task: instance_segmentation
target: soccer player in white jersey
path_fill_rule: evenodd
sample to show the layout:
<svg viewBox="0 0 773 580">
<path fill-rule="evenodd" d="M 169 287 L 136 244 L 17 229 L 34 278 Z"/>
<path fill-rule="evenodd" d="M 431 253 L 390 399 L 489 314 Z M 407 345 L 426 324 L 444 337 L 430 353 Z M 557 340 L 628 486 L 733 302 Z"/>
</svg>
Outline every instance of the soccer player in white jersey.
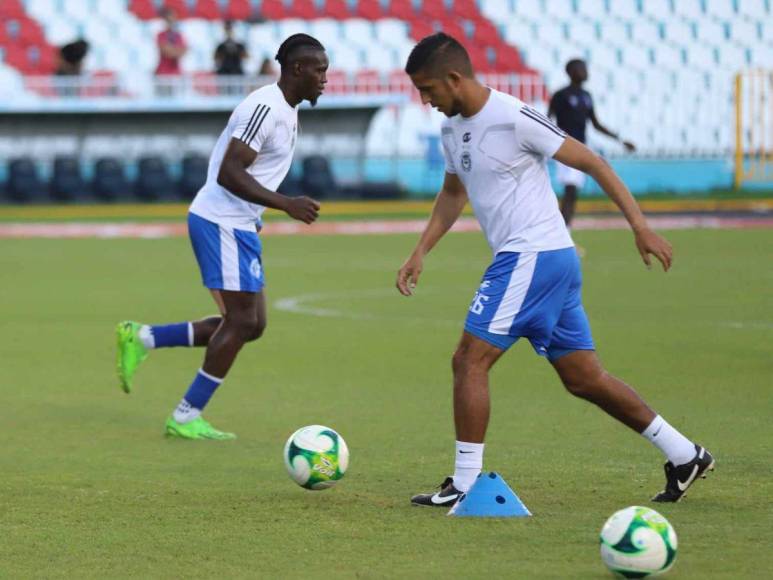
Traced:
<svg viewBox="0 0 773 580">
<path fill-rule="evenodd" d="M 327 82 L 328 59 L 323 45 L 311 36 L 297 33 L 283 42 L 276 57 L 281 66 L 281 76 L 277 83 L 256 90 L 237 106 L 217 142 L 210 159 L 207 180 L 193 201 L 188 214 L 189 235 L 202 277 L 220 311 L 220 315 L 197 321 L 163 325 L 147 325 L 129 321 L 118 324 L 118 372 L 121 386 L 127 393 L 131 391 L 134 373 L 152 348 L 206 346 L 204 362 L 181 401 L 166 422 L 166 435 L 190 439 L 226 440 L 235 438 L 234 434 L 215 429 L 200 415 L 223 380 L 243 345 L 260 338 L 266 326 L 263 265 L 259 233 L 263 209 L 270 207 L 286 212 L 290 217 L 308 224 L 317 220 L 320 205 L 306 196 L 289 198 L 275 191 L 290 169 L 298 133 L 298 107 L 304 99 L 315 105 Z"/>
<path fill-rule="evenodd" d="M 693 443 L 652 410 L 630 386 L 606 372 L 596 354 L 587 318 L 581 302 L 581 275 L 579 261 L 550 184 L 545 161 L 550 157 L 592 176 L 622 211 L 633 230 L 635 245 L 648 267 L 653 255 L 667 271 L 673 262 L 670 243 L 651 230 L 629 191 L 607 163 L 533 109 L 517 99 L 484 86 L 476 80 L 466 49 L 450 36 L 439 33 L 419 41 L 407 60 L 406 70 L 423 99 L 448 117 L 442 125 L 442 144 L 446 161 L 446 174 L 429 221 L 414 250 L 398 272 L 396 286 L 403 295 L 410 296 L 419 279 L 425 256 L 451 227 L 469 201 L 494 254 L 468 312 L 464 331 L 452 361 L 454 381 L 453 397 L 456 434 L 455 472 L 442 483 L 439 492 L 413 496 L 413 505 L 450 507 L 471 487 L 482 468 L 484 440 L 489 418 L 488 372 L 501 355 L 521 337 L 527 338 L 538 355 L 548 358 L 569 393 L 588 400 L 653 443 L 666 457 L 666 487 L 652 499 L 665 502 L 678 501 L 694 480 L 713 468 L 713 458 L 706 449 Z"/>
</svg>

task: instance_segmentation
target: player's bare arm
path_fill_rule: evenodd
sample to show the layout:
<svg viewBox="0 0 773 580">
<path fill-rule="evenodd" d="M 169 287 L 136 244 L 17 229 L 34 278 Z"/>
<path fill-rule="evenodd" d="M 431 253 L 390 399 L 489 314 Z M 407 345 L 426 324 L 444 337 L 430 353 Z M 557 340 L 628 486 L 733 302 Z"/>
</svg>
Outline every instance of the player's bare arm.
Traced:
<svg viewBox="0 0 773 580">
<path fill-rule="evenodd" d="M 396 285 L 401 294 L 405 296 L 410 296 L 417 283 L 423 267 L 423 259 L 453 225 L 461 214 L 467 202 L 467 193 L 463 184 L 456 174 L 446 173 L 442 188 L 436 198 L 432 213 L 419 241 L 411 255 L 399 270 L 397 277 Z"/>
<path fill-rule="evenodd" d="M 646 219 L 630 192 L 608 163 L 577 140 L 568 136 L 554 156 L 557 161 L 586 173 L 595 179 L 607 196 L 618 206 L 633 229 L 637 249 L 648 268 L 651 264 L 650 255 L 655 256 L 662 264 L 664 271 L 668 271 L 672 263 L 672 246 L 668 241 L 650 229 Z"/>
<path fill-rule="evenodd" d="M 258 153 L 253 149 L 239 140 L 234 138 L 230 142 L 223 159 L 217 181 L 219 185 L 225 188 L 234 195 L 248 202 L 283 211 L 294 219 L 310 224 L 317 219 L 320 206 L 318 202 L 306 196 L 294 197 L 289 197 L 267 189 L 260 184 L 247 172 L 247 168 L 254 162 Z"/>
<path fill-rule="evenodd" d="M 615 133 L 600 123 L 593 109 L 590 109 L 589 117 L 594 128 L 598 131 L 623 144 L 623 145 L 628 152 L 632 152 L 636 150 L 635 146 L 632 142 L 623 140 Z"/>
</svg>

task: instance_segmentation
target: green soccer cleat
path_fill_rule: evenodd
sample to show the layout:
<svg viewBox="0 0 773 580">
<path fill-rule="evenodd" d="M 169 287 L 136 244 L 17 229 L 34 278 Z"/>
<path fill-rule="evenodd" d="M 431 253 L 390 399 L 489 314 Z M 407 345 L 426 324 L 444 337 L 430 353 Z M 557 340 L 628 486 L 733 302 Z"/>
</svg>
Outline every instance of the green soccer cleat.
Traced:
<svg viewBox="0 0 773 580">
<path fill-rule="evenodd" d="M 127 393 L 130 393 L 132 389 L 132 380 L 139 366 L 148 357 L 148 350 L 143 344 L 138 335 L 141 324 L 131 321 L 124 321 L 119 323 L 116 329 L 117 339 L 117 370 L 121 388 Z"/>
<path fill-rule="evenodd" d="M 221 431 L 216 429 L 200 416 L 189 422 L 182 424 L 174 420 L 172 415 L 167 420 L 165 426 L 166 436 L 187 439 L 203 439 L 224 441 L 229 440 L 233 440 L 237 438 L 235 434 Z"/>
</svg>

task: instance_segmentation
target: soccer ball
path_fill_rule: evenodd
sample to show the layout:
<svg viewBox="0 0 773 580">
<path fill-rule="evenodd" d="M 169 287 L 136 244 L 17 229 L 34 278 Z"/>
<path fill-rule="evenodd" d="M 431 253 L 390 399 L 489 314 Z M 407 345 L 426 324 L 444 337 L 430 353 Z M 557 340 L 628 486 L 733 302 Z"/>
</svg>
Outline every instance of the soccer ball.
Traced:
<svg viewBox="0 0 773 580">
<path fill-rule="evenodd" d="M 347 469 L 349 460 L 349 452 L 346 442 L 334 429 L 319 425 L 311 425 L 299 429 L 288 438 L 284 451 L 284 458 L 286 467 L 290 476 L 298 485 L 311 490 L 322 490 L 331 487 L 342 478 Z"/>
<path fill-rule="evenodd" d="M 674 564 L 677 548 L 677 539 L 674 529 L 662 515 L 648 507 L 632 506 L 615 513 L 605 522 L 600 534 L 600 546 L 601 558 L 610 571 L 626 578 L 643 578 L 650 575 L 656 575 L 666 571 Z"/>
</svg>

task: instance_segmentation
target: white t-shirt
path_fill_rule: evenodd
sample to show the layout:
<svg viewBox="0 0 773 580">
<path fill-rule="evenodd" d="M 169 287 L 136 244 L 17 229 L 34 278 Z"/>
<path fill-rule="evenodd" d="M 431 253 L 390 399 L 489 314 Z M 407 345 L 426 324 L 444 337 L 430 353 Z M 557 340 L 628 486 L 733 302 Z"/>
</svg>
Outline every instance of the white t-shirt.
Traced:
<svg viewBox="0 0 773 580">
<path fill-rule="evenodd" d="M 545 117 L 516 98 L 492 89 L 488 99 L 481 111 L 469 118 L 458 115 L 444 121 L 441 134 L 447 172 L 457 175 L 465 186 L 473 210 L 494 253 L 556 250 L 574 246 L 560 211 L 556 196 L 551 185 L 547 168 L 547 159 L 552 157 L 566 139 L 566 134 Z"/>
<path fill-rule="evenodd" d="M 210 158 L 206 183 L 197 194 L 190 207 L 190 211 L 210 221 L 238 229 L 254 231 L 266 207 L 242 200 L 217 183 L 221 162 L 232 138 L 239 139 L 257 152 L 257 157 L 246 171 L 266 189 L 276 191 L 291 167 L 297 136 L 297 108 L 289 105 L 277 84 L 272 84 L 254 91 L 236 107 L 215 146 Z"/>
</svg>

